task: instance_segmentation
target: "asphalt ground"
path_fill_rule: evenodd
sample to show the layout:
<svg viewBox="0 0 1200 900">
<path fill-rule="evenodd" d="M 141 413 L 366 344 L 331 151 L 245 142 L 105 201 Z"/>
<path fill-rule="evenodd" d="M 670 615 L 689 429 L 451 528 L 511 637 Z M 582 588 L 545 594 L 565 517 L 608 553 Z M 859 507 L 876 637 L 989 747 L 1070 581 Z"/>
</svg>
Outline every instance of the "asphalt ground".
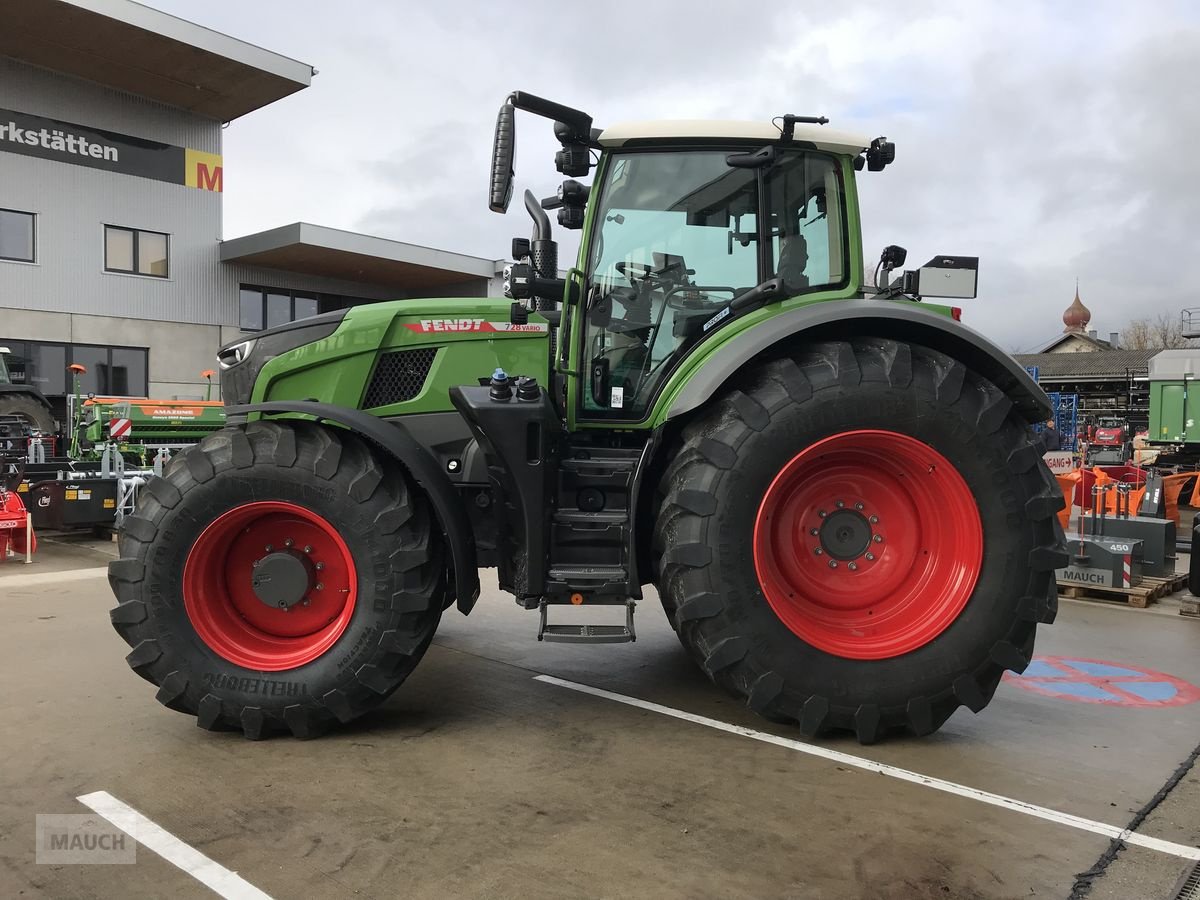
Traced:
<svg viewBox="0 0 1200 900">
<path fill-rule="evenodd" d="M 213 897 L 204 877 L 227 897 L 615 897 L 990 898 L 1079 897 L 1164 900 L 1200 854 L 1200 766 L 1177 776 L 1200 742 L 1200 702 L 1179 703 L 1200 680 L 1200 622 L 1174 614 L 1064 600 L 1057 624 L 1040 632 L 1032 691 L 1009 680 L 980 716 L 961 710 L 934 737 L 893 739 L 868 748 L 841 737 L 807 744 L 795 730 L 761 720 L 710 684 L 685 656 L 652 596 L 638 608 L 636 644 L 577 646 L 535 642 L 536 614 L 520 610 L 485 577 L 485 593 L 469 619 L 448 611 L 434 644 L 412 677 L 381 709 L 351 726 L 309 743 L 282 737 L 258 743 L 196 728 L 193 719 L 162 708 L 122 659 L 127 649 L 107 623 L 112 599 L 100 566 L 116 549 L 105 542 L 49 536 L 34 565 L 0 564 L 0 651 L 5 677 L 0 703 L 0 897 Z M 98 795 L 135 810 L 179 841 L 165 857 L 139 844 L 134 865 L 52 865 L 35 863 L 35 815 L 87 813 Z M 1129 676 L 1119 704 L 1066 698 L 1106 688 L 1096 663 L 1172 675 Z M 1064 658 L 1093 661 L 1077 681 L 1063 680 Z M 1110 840 L 1150 803 L 1155 804 L 1123 845 Z"/>
</svg>

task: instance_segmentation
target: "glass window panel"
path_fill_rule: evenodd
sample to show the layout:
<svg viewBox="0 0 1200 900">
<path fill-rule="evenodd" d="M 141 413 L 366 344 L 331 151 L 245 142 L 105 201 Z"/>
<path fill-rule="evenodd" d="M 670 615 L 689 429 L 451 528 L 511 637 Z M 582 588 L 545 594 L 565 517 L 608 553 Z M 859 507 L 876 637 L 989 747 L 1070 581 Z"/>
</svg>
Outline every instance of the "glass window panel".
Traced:
<svg viewBox="0 0 1200 900">
<path fill-rule="evenodd" d="M 644 413 L 658 385 L 689 345 L 701 336 L 700 326 L 728 305 L 735 294 L 759 283 L 759 238 L 757 172 L 728 166 L 725 151 L 680 151 L 631 154 L 615 159 L 601 193 L 600 232 L 592 247 L 591 269 L 593 309 L 589 314 L 586 340 L 592 366 L 607 373 L 585 391 L 584 406 L 589 413 L 635 419 Z"/>
<path fill-rule="evenodd" d="M 67 351 L 65 345 L 46 344 L 28 343 L 29 381 L 47 396 L 67 394 Z"/>
<path fill-rule="evenodd" d="M 105 231 L 105 268 L 114 271 L 134 272 L 134 231 L 106 226 Z"/>
<path fill-rule="evenodd" d="M 138 273 L 162 277 L 168 277 L 168 237 L 164 234 L 143 231 L 138 233 Z"/>
<path fill-rule="evenodd" d="M 146 376 L 147 360 L 147 351 L 142 349 L 113 348 L 111 352 L 110 389 L 112 394 L 128 396 L 145 396 L 147 392 Z"/>
<path fill-rule="evenodd" d="M 28 369 L 27 348 L 25 342 L 19 341 L 11 341 L 0 337 L 0 348 L 7 348 L 8 352 L 3 355 L 4 370 L 0 370 L 0 384 L 9 383 L 19 384 L 28 382 Z M 4 376 L 5 369 L 9 373 L 6 380 Z"/>
<path fill-rule="evenodd" d="M 34 214 L 9 210 L 0 210 L 0 258 L 6 259 L 33 262 L 35 257 L 34 248 Z"/>
<path fill-rule="evenodd" d="M 109 381 L 108 348 L 100 346 L 73 345 L 72 350 L 72 363 L 83 365 L 87 371 L 80 376 L 80 390 L 84 395 L 91 393 L 106 395 L 110 394 Z"/>
<path fill-rule="evenodd" d="M 835 163 L 830 159 L 809 154 L 788 155 L 767 174 L 768 197 L 774 227 L 771 246 L 777 275 L 783 278 L 789 292 L 798 293 L 820 286 L 839 283 L 842 279 L 842 192 Z"/>
<path fill-rule="evenodd" d="M 266 327 L 271 328 L 291 321 L 291 294 L 267 293 Z"/>
<path fill-rule="evenodd" d="M 263 320 L 263 292 L 256 289 L 251 289 L 243 287 L 240 291 L 240 326 L 242 330 L 260 330 L 264 327 Z"/>
<path fill-rule="evenodd" d="M 301 296 L 295 296 L 294 318 L 298 320 L 317 315 L 319 307 L 318 302 L 316 298 Z"/>
</svg>

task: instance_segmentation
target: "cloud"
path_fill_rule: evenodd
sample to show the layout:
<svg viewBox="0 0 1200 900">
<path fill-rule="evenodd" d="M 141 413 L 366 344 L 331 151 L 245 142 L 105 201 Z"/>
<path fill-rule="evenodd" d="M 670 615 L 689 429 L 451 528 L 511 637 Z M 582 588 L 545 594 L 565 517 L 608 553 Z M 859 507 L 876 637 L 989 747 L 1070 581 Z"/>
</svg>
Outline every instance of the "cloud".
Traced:
<svg viewBox="0 0 1200 900">
<path fill-rule="evenodd" d="M 226 235 L 233 236 L 300 219 L 488 257 L 503 256 L 511 236 L 529 231 L 518 197 L 506 218 L 487 212 L 485 196 L 493 117 L 508 90 L 526 89 L 592 112 L 597 124 L 640 118 L 765 118 L 785 112 L 827 114 L 834 125 L 896 140 L 898 161 L 884 173 L 864 173 L 860 185 L 868 269 L 884 244 L 904 244 L 914 266 L 942 252 L 981 256 L 979 300 L 964 302 L 966 321 L 1008 348 L 1028 347 L 1058 332 L 1077 277 L 1097 330 L 1118 330 L 1130 318 L 1200 304 L 1190 267 L 1199 199 L 1194 148 L 1200 138 L 1200 92 L 1195 91 L 1194 61 L 1200 54 L 1200 17 L 1193 2 L 1054 4 L 1040 2 L 776 4 L 733 16 L 727 3 L 623 1 L 586 6 L 543 0 L 522 4 L 383 4 L 354 0 L 331 4 L 307 0 L 214 1 L 201 8 L 183 0 L 154 0 L 151 5 L 316 65 L 321 71 L 310 89 L 233 123 L 226 132 Z M 555 146 L 548 123 L 522 114 L 518 127 L 518 188 L 549 196 L 560 179 L 551 167 Z M 566 260 L 577 235 L 560 231 Z"/>
</svg>

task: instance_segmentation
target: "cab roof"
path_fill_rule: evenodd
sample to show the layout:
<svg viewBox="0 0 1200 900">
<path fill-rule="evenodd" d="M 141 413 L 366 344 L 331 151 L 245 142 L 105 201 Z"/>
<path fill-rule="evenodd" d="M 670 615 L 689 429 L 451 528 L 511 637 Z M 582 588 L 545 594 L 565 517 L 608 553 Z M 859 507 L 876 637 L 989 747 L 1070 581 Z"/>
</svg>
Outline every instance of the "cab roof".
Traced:
<svg viewBox="0 0 1200 900">
<path fill-rule="evenodd" d="M 598 139 L 602 147 L 620 147 L 633 140 L 673 141 L 678 140 L 747 140 L 774 143 L 780 140 L 780 128 L 770 122 L 727 120 L 660 120 L 619 123 L 603 129 Z M 794 133 L 794 141 L 804 143 L 811 143 L 819 149 L 841 154 L 857 154 L 870 146 L 871 138 L 814 124 L 796 123 Z"/>
</svg>

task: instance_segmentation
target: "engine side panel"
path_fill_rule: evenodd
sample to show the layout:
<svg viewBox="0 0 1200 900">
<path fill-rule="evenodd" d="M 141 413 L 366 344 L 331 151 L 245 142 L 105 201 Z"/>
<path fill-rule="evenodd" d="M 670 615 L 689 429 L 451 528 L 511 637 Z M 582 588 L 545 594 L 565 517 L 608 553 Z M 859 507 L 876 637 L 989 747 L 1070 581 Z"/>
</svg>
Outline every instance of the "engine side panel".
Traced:
<svg viewBox="0 0 1200 900">
<path fill-rule="evenodd" d="M 547 383 L 549 325 L 534 314 L 526 326 L 509 323 L 509 300 L 468 298 L 460 299 L 409 300 L 367 305 L 351 309 L 335 332 L 322 340 L 283 353 L 264 364 L 253 387 L 252 402 L 287 400 L 316 400 L 356 409 L 370 408 L 372 415 L 387 417 L 453 411 L 448 392 L 453 385 L 475 385 L 499 366 L 511 374 L 532 376 Z"/>
</svg>

